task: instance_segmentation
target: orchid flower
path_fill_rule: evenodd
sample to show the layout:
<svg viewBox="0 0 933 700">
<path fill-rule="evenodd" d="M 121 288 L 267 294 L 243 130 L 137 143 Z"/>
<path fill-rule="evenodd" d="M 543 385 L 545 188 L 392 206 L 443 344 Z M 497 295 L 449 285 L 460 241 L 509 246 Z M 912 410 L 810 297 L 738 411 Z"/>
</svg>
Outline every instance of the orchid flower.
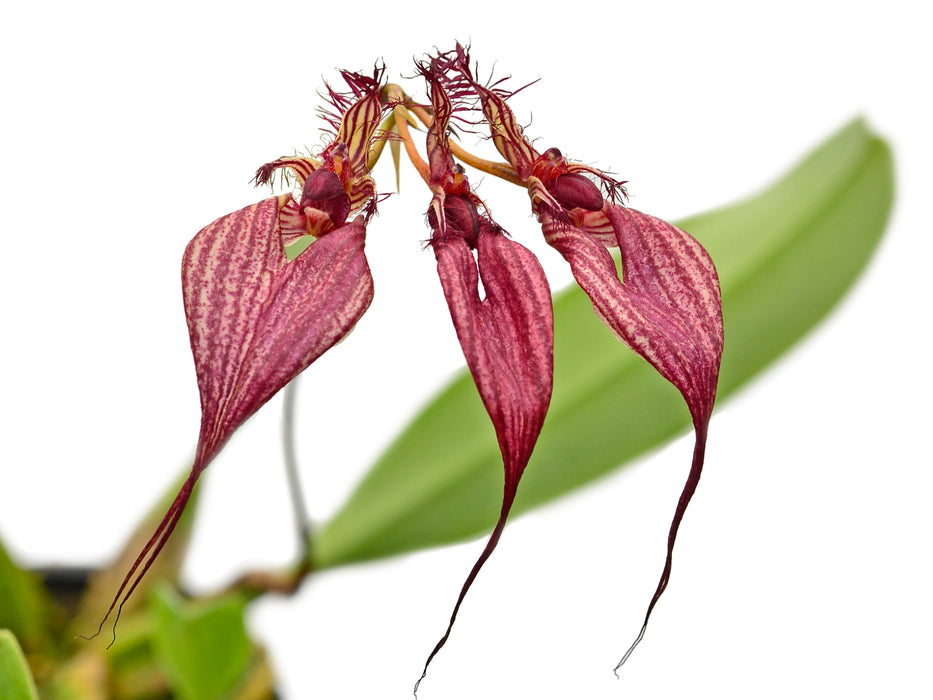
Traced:
<svg viewBox="0 0 933 700">
<path fill-rule="evenodd" d="M 651 613 L 670 580 L 674 544 L 684 513 L 697 487 L 703 467 L 708 427 L 714 403 L 723 346 L 723 328 L 720 290 L 715 266 L 702 246 L 686 232 L 659 219 L 615 203 L 615 199 L 624 194 L 623 184 L 591 167 L 569 161 L 554 147 L 540 154 L 524 136 L 523 131 L 505 100 L 513 94 L 499 87 L 479 84 L 472 75 L 467 48 L 458 45 L 455 51 L 445 55 L 446 69 L 452 72 L 445 84 L 461 92 L 467 84 L 477 95 L 495 147 L 513 169 L 518 180 L 527 188 L 533 208 L 548 243 L 566 259 L 578 284 L 589 297 L 598 316 L 617 337 L 643 357 L 682 394 L 692 417 L 696 437 L 692 465 L 669 529 L 665 565 L 638 635 L 614 669 L 621 667 L 644 636 Z M 608 249 L 617 246 L 621 253 L 621 279 Z M 609 192 L 606 200 L 594 179 Z"/>
<path fill-rule="evenodd" d="M 466 362 L 495 431 L 503 462 L 504 484 L 500 515 L 486 544 L 462 586 L 445 632 L 428 657 L 416 691 L 432 660 L 447 641 L 467 592 L 498 543 L 548 410 L 553 382 L 553 314 L 548 282 L 536 257 L 495 223 L 486 204 L 474 193 L 460 161 L 525 188 L 547 242 L 561 253 L 604 323 L 681 392 L 693 417 L 696 439 L 692 467 L 670 527 L 665 567 L 637 639 L 616 667 L 621 666 L 644 634 L 651 612 L 668 583 L 676 534 L 702 471 L 708 426 L 715 397 L 722 346 L 721 302 L 716 270 L 703 248 L 683 230 L 617 203 L 624 194 L 623 184 L 595 168 L 569 161 L 555 148 L 539 153 L 526 138 L 506 102 L 512 93 L 474 80 L 467 50 L 459 46 L 416 65 L 428 88 L 430 105 L 416 105 L 398 85 L 383 84 L 383 67 L 370 76 L 343 71 L 347 92 L 328 91 L 329 110 L 322 112 L 334 138 L 318 157 L 290 156 L 270 162 L 256 171 L 256 184 L 269 184 L 277 171 L 296 186 L 295 192 L 274 196 L 223 217 L 201 230 L 187 246 L 182 263 L 183 295 L 202 408 L 201 427 L 193 466 L 177 497 L 128 572 L 103 620 L 116 609 L 117 617 L 174 530 L 200 476 L 236 430 L 270 398 L 351 331 L 372 302 L 373 282 L 364 251 L 366 230 L 379 198 L 370 171 L 387 141 L 401 142 L 432 195 L 426 218 L 440 282 Z M 494 145 L 508 163 L 494 163 L 477 158 L 448 139 L 453 119 L 464 123 L 477 97 Z M 426 160 L 421 157 L 408 129 L 414 114 L 426 127 Z M 608 248 L 621 250 L 621 278 Z M 311 244 L 296 255 L 293 243 L 310 240 Z"/>
<path fill-rule="evenodd" d="M 336 136 L 319 158 L 285 157 L 263 166 L 256 174 L 257 183 L 267 183 L 276 169 L 287 168 L 301 187 L 300 198 L 291 194 L 272 197 L 220 218 L 202 229 L 187 246 L 182 263 L 182 283 L 185 309 L 203 413 L 193 468 L 166 514 L 128 572 L 103 620 L 116 608 L 117 617 L 174 530 L 200 476 L 235 431 L 285 385 L 349 333 L 372 302 L 373 282 L 364 252 L 366 223 L 375 211 L 375 188 L 368 169 L 370 149 L 384 110 L 380 93 L 383 72 L 377 69 L 372 77 L 346 72 L 342 74 L 350 89 L 346 95 L 330 90 L 329 99 L 334 111 L 326 114 Z M 285 246 L 306 235 L 315 240 L 291 262 Z"/>
<path fill-rule="evenodd" d="M 485 407 L 493 422 L 503 460 L 505 480 L 501 513 L 485 547 L 461 589 L 445 633 L 430 654 L 414 692 L 426 674 L 430 662 L 447 641 L 465 595 L 499 541 L 517 492 L 518 483 L 530 458 L 550 402 L 553 374 L 553 317 L 550 290 L 541 264 L 529 250 L 508 238 L 504 231 L 490 218 L 481 200 L 471 190 L 462 166 L 453 163 L 447 136 L 452 109 L 451 100 L 440 84 L 442 76 L 435 62 L 418 65 L 428 83 L 434 119 L 425 138 L 428 155 L 427 182 L 434 195 L 427 215 L 432 231 L 430 244 L 436 256 L 438 273 L 461 347 Z M 486 297 L 480 300 L 478 287 L 480 278 Z"/>
</svg>

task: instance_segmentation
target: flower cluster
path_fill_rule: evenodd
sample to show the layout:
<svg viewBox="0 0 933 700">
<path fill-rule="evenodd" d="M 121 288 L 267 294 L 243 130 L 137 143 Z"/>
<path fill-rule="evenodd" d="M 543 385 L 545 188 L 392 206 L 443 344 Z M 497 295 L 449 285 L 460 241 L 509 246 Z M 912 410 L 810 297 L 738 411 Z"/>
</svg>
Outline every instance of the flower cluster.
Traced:
<svg viewBox="0 0 933 700">
<path fill-rule="evenodd" d="M 260 167 L 255 182 L 267 184 L 280 172 L 296 189 L 264 200 L 211 222 L 189 243 L 181 263 L 184 301 L 201 402 L 202 420 L 194 465 L 174 502 L 129 571 L 108 612 L 119 611 L 152 564 L 176 526 L 199 477 L 235 431 L 271 397 L 352 330 L 372 302 L 373 283 L 364 250 L 367 229 L 380 198 L 369 172 L 389 140 L 399 140 L 432 194 L 426 215 L 440 282 L 463 353 L 498 438 L 505 475 L 500 519 L 463 585 L 445 633 L 427 659 L 424 670 L 448 638 L 465 595 L 498 542 L 548 409 L 553 379 L 553 320 L 549 285 L 536 257 L 502 230 L 471 187 L 461 162 L 525 188 L 546 240 L 569 262 L 573 275 L 606 325 L 680 391 L 692 416 L 696 438 L 692 467 L 670 526 L 665 566 L 637 639 L 618 665 L 622 664 L 643 635 L 651 612 L 668 583 L 675 536 L 702 471 L 707 429 L 715 398 L 723 338 L 720 294 L 716 270 L 704 249 L 687 233 L 663 221 L 623 206 L 623 184 L 592 167 L 568 160 L 556 147 L 540 152 L 529 142 L 507 103 L 510 95 L 500 84 L 482 84 L 474 77 L 467 49 L 461 46 L 416 64 L 427 86 L 428 104 L 416 104 L 399 86 L 385 83 L 383 67 L 368 75 L 343 71 L 346 91 L 327 90 L 325 117 L 334 137 L 317 157 L 287 156 Z M 488 162 L 464 151 L 448 138 L 455 119 L 475 126 L 484 124 L 504 162 Z M 408 128 L 419 122 L 426 127 L 426 159 L 422 158 Z M 609 250 L 617 246 L 621 254 L 621 275 Z"/>
</svg>

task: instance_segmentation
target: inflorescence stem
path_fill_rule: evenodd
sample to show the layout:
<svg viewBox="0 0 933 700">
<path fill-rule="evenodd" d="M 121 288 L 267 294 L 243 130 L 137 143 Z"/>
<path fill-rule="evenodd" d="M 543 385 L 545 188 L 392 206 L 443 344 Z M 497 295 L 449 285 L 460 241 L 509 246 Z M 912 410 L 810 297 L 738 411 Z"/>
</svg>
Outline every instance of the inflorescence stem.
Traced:
<svg viewBox="0 0 933 700">
<path fill-rule="evenodd" d="M 422 106 L 412 103 L 401 87 L 395 84 L 388 84 L 385 89 L 385 96 L 395 104 L 392 115 L 383 124 L 394 122 L 394 129 L 404 143 L 409 158 L 425 182 L 429 185 L 430 169 L 428 163 L 421 157 L 413 140 L 409 129 L 410 115 L 414 114 L 424 126 L 430 128 L 435 120 L 429 110 Z M 519 186 L 526 187 L 511 165 L 507 163 L 490 161 L 474 155 L 464 149 L 452 139 L 447 139 L 452 154 L 471 167 Z M 379 145 L 373 150 L 369 165 L 373 166 L 381 154 L 386 139 L 381 139 Z"/>
<path fill-rule="evenodd" d="M 522 182 L 512 166 L 507 163 L 490 161 L 478 157 L 465 150 L 452 139 L 447 139 L 452 154 L 467 164 L 483 172 L 497 177 L 524 188 L 527 184 Z M 433 124 L 433 117 L 423 107 L 412 104 L 409 108 L 427 128 Z"/>
</svg>

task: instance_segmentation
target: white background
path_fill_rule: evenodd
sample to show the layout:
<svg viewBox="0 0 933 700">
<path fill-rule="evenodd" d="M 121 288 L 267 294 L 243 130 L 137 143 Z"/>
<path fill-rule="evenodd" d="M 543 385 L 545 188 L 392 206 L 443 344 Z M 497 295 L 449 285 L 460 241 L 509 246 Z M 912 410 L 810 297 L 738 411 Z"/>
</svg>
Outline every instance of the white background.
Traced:
<svg viewBox="0 0 933 700">
<path fill-rule="evenodd" d="M 468 40 L 483 68 L 515 76 L 515 86 L 542 78 L 513 103 L 532 136 L 629 180 L 632 206 L 672 220 L 723 204 L 765 186 L 814 145 L 859 112 L 894 145 L 899 197 L 886 239 L 863 279 L 828 321 L 746 391 L 721 406 L 711 428 L 706 474 L 681 530 L 672 583 L 641 646 L 617 682 L 610 670 L 637 630 L 662 565 L 667 526 L 689 464 L 688 438 L 569 498 L 513 522 L 468 598 L 453 636 L 422 686 L 421 698 L 928 697 L 931 642 L 929 305 L 931 145 L 927 22 L 902 3 L 617 3 L 608 11 L 587 0 L 555 6 L 460 0 L 455 3 L 111 3 L 46 3 L 4 10 L 0 26 L 3 345 L 0 356 L 0 534 L 26 564 L 105 562 L 129 528 L 185 465 L 197 435 L 199 410 L 179 291 L 179 261 L 185 244 L 206 222 L 267 195 L 247 183 L 258 164 L 320 141 L 316 91 L 338 68 L 367 69 L 382 56 L 393 79 L 412 74 L 411 57 Z M 403 170 L 402 195 L 386 201 L 368 236 L 377 300 L 352 336 L 308 371 L 302 385 L 299 446 L 308 501 L 317 520 L 332 513 L 399 426 L 462 362 L 429 254 L 421 251 L 427 194 L 410 167 Z M 482 544 L 475 543 L 323 574 L 309 582 L 296 598 L 257 605 L 250 623 L 271 650 L 286 698 L 406 697 Z M 275 399 L 235 438 L 209 471 L 186 578 L 198 591 L 220 587 L 243 567 L 287 562 L 295 547 L 278 443 L 279 399 Z M 557 256 L 543 247 L 520 190 L 474 177 L 499 221 L 540 254 L 557 289 L 570 279 Z M 375 172 L 382 191 L 395 187 L 388 161 Z"/>
</svg>

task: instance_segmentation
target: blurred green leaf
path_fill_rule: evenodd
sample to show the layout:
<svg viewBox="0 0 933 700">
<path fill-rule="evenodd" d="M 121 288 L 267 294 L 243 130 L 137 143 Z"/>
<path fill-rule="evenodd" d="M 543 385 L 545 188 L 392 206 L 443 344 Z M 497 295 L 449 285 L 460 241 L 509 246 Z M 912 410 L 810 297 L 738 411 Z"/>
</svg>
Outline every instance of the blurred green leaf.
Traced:
<svg viewBox="0 0 933 700">
<path fill-rule="evenodd" d="M 100 649 L 88 647 L 80 651 L 56 667 L 51 677 L 44 683 L 40 683 L 41 697 L 45 700 L 108 700 L 108 698 L 119 697 L 110 695 L 108 685 L 108 668 L 107 659 Z"/>
<path fill-rule="evenodd" d="M 893 160 L 887 144 L 858 119 L 843 128 L 767 191 L 734 205 L 679 223 L 707 247 L 719 270 L 723 293 L 726 344 L 719 394 L 724 399 L 796 342 L 839 301 L 869 260 L 883 232 L 893 199 Z M 463 372 L 420 413 L 381 457 L 345 505 L 320 532 L 315 547 L 315 563 L 319 569 L 462 540 L 489 530 L 499 514 L 502 486 L 501 461 L 493 430 L 467 372 Z M 643 361 L 614 338 L 595 317 L 586 296 L 574 287 L 555 296 L 555 380 L 550 412 L 521 485 L 513 513 L 525 511 L 575 489 L 688 429 L 689 415 L 680 396 Z"/>
<path fill-rule="evenodd" d="M 38 694 L 28 665 L 15 636 L 10 630 L 0 628 L 0 700 L 38 700 Z"/>
<path fill-rule="evenodd" d="M 158 586 L 150 599 L 155 621 L 153 637 L 154 650 L 177 696 L 183 700 L 210 700 L 233 697 L 234 689 L 246 679 L 254 658 L 253 645 L 247 634 L 243 618 L 246 601 L 243 597 L 236 595 L 205 601 L 186 602 L 168 586 Z"/>
<path fill-rule="evenodd" d="M 43 648 L 49 641 L 49 620 L 52 609 L 52 603 L 38 576 L 32 573 L 19 568 L 10 557 L 0 541 L 0 628 L 7 628 L 20 640 L 25 648 L 31 652 Z"/>
</svg>

